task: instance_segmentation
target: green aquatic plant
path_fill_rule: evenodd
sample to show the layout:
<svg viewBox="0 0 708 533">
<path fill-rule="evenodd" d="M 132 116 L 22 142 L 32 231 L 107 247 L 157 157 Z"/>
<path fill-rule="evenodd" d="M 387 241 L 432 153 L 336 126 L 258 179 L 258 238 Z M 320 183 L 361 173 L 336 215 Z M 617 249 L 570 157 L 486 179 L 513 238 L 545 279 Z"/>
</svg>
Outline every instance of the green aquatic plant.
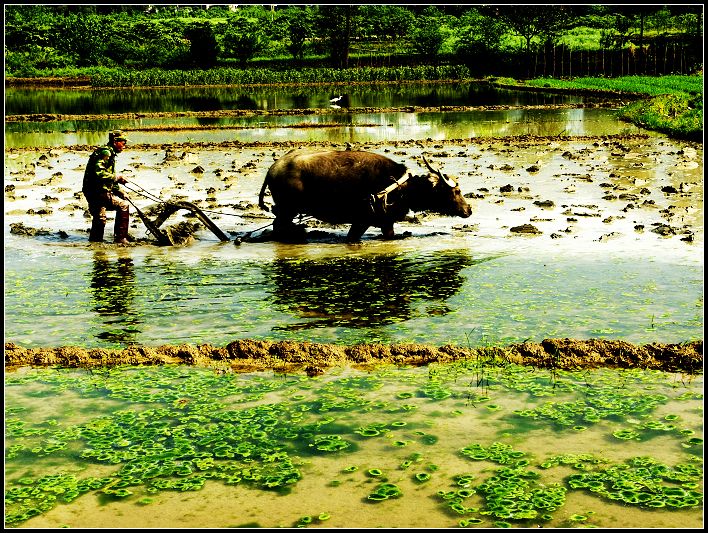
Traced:
<svg viewBox="0 0 708 533">
<path fill-rule="evenodd" d="M 429 382 L 426 386 L 419 390 L 419 394 L 432 400 L 439 401 L 447 399 L 453 395 L 452 391 L 444 387 L 440 384 L 435 382 Z"/>
<path fill-rule="evenodd" d="M 106 414 L 86 415 L 80 424 L 29 422 L 15 423 L 16 433 L 6 442 L 6 460 L 15 453 L 23 462 L 42 456 L 42 461 L 64 458 L 67 450 L 84 465 L 93 465 L 111 474 L 104 479 L 79 479 L 57 488 L 23 472 L 17 481 L 6 480 L 6 523 L 18 524 L 61 503 L 73 502 L 84 494 L 99 494 L 106 499 L 125 499 L 138 505 L 143 494 L 153 497 L 161 491 L 197 491 L 207 483 L 242 484 L 250 488 L 285 492 L 303 477 L 294 458 L 311 453 L 353 452 L 363 439 L 347 442 L 357 426 L 383 432 L 410 425 L 403 422 L 368 422 L 380 412 L 402 412 L 401 402 L 387 403 L 362 397 L 361 391 L 373 382 L 317 384 L 292 379 L 269 383 L 263 378 L 202 376 L 199 368 L 169 370 L 162 378 L 157 370 L 116 371 L 95 377 L 90 388 L 79 380 L 61 382 L 63 387 L 97 400 L 108 396 L 129 406 Z M 564 494 L 545 491 L 537 472 L 561 464 L 578 469 L 577 475 L 606 470 L 604 462 L 581 453 L 548 459 L 538 465 L 526 454 L 503 443 L 467 446 L 463 458 L 494 463 L 503 467 L 453 477 L 454 489 L 441 496 L 450 513 L 464 520 L 480 509 L 466 505 L 473 493 L 485 504 L 481 515 L 503 522 L 528 524 L 544 520 L 564 504 Z M 683 492 L 668 492 L 661 498 L 648 499 L 650 492 L 636 487 L 633 479 L 581 478 L 568 483 L 566 490 L 581 490 L 617 503 L 651 508 L 694 509 L 701 504 L 702 473 L 696 452 L 701 447 L 695 442 L 686 452 L 690 457 L 685 464 L 669 467 L 641 457 L 625 466 L 637 476 L 645 475 L 643 468 L 664 480 L 661 486 L 680 486 Z M 593 417 L 621 424 L 627 414 L 611 414 L 612 405 L 594 400 L 595 406 L 586 405 L 560 412 L 565 421 L 588 427 L 582 420 Z M 529 388 L 530 378 L 509 368 L 506 375 L 490 376 L 490 387 Z M 398 466 L 402 471 L 414 465 L 423 478 L 436 469 L 418 453 L 405 456 Z M 414 441 L 386 439 L 386 443 L 438 443 L 437 436 L 421 431 L 405 431 Z M 542 410 L 528 410 L 535 424 L 548 420 L 558 406 L 549 403 Z M 434 379 L 455 398 L 462 399 L 453 383 L 438 372 Z M 304 385 L 309 383 L 307 403 L 296 403 L 289 392 Z M 374 490 L 369 501 L 380 501 L 394 496 Z M 287 401 L 268 404 L 270 391 Z M 638 431 L 664 431 L 632 422 Z M 446 403 L 435 412 L 447 417 L 450 411 Z M 420 389 L 420 382 L 409 377 L 405 384 Z M 139 389 L 156 389 L 151 399 Z M 685 442 L 691 435 L 672 429 Z M 35 494 L 18 492 L 24 487 L 39 491 Z M 408 481 L 424 483 L 412 473 Z M 376 476 L 367 483 L 388 481 Z M 431 425 L 415 426 L 434 432 Z M 48 373 L 47 381 L 60 381 Z M 485 488 L 476 486 L 478 475 Z M 445 477 L 436 474 L 435 485 Z M 672 420 L 661 419 L 664 428 Z M 100 395 L 91 388 L 100 385 Z M 644 423 L 648 416 L 637 416 Z M 137 494 L 134 499 L 126 491 Z"/>
<path fill-rule="evenodd" d="M 614 432 L 612 434 L 615 438 L 623 440 L 640 440 L 640 435 L 637 431 L 630 429 L 622 429 Z"/>
<path fill-rule="evenodd" d="M 478 460 L 487 460 L 501 464 L 508 464 L 524 456 L 523 452 L 514 451 L 510 445 L 504 444 L 499 442 L 495 442 L 486 448 L 480 444 L 476 443 L 471 444 L 465 447 L 461 450 L 461 454 L 471 459 Z"/>
<path fill-rule="evenodd" d="M 453 477 L 458 486 L 464 487 L 468 487 L 476 477 L 474 474 L 460 474 Z"/>
<path fill-rule="evenodd" d="M 313 446 L 316 450 L 328 452 L 337 452 L 349 448 L 351 445 L 339 435 L 315 435 L 313 443 L 309 446 Z"/>
<path fill-rule="evenodd" d="M 541 514 L 547 515 L 564 505 L 567 489 L 559 484 L 539 483 L 540 474 L 525 467 L 531 463 L 526 459 L 522 459 L 526 453 L 515 450 L 509 445 L 497 442 L 486 447 L 477 443 L 469 445 L 461 450 L 462 455 L 476 461 L 485 460 L 508 466 L 503 466 L 495 470 L 493 475 L 470 492 L 458 492 L 458 496 L 468 496 L 476 491 L 484 497 L 486 508 L 485 513 L 499 519 L 526 520 L 537 520 Z"/>
<path fill-rule="evenodd" d="M 467 527 L 471 525 L 477 525 L 483 523 L 483 520 L 479 518 L 466 518 L 468 519 L 463 519 L 458 522 L 459 526 L 462 527 Z"/>
<path fill-rule="evenodd" d="M 703 438 L 693 437 L 687 440 L 682 442 L 682 446 L 687 447 L 695 447 L 702 446 L 703 444 Z"/>
<path fill-rule="evenodd" d="M 313 522 L 313 520 L 312 516 L 307 515 L 299 518 L 296 524 L 296 526 L 300 527 L 305 526 Z"/>
<path fill-rule="evenodd" d="M 375 437 L 381 435 L 381 431 L 374 427 L 360 427 L 355 430 L 355 433 L 365 437 Z"/>
<path fill-rule="evenodd" d="M 403 494 L 400 488 L 396 484 L 390 483 L 382 483 L 372 492 L 368 495 L 367 499 L 370 501 L 377 502 L 392 498 L 400 498 Z"/>
<path fill-rule="evenodd" d="M 576 489 L 585 489 L 611 500 L 618 500 L 630 505 L 649 508 L 670 507 L 676 508 L 685 507 L 696 507 L 702 505 L 702 494 L 692 488 L 674 486 L 666 483 L 687 482 L 696 482 L 702 479 L 702 474 L 695 465 L 681 464 L 671 467 L 648 457 L 636 457 L 626 462 L 597 469 L 593 471 L 580 474 L 572 474 L 567 480 L 570 487 Z"/>
</svg>

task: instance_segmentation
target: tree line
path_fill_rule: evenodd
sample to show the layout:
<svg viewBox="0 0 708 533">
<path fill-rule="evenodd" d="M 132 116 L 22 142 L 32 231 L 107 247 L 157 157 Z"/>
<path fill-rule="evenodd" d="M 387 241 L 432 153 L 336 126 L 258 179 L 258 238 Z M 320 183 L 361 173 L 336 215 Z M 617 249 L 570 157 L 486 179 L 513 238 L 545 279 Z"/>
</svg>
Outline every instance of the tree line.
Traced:
<svg viewBox="0 0 708 533">
<path fill-rule="evenodd" d="M 184 6 L 180 5 L 22 5 L 5 5 L 5 76 L 44 76 L 76 69 L 108 68 L 131 69 L 209 69 L 217 67 L 288 69 L 303 67 L 325 67 L 336 68 L 435 65 L 465 65 L 475 75 L 510 75 L 514 77 L 691 73 L 702 69 L 703 43 L 702 31 L 703 5 L 504 5 L 476 6 L 316 5 L 307 6 L 243 5 Z"/>
</svg>

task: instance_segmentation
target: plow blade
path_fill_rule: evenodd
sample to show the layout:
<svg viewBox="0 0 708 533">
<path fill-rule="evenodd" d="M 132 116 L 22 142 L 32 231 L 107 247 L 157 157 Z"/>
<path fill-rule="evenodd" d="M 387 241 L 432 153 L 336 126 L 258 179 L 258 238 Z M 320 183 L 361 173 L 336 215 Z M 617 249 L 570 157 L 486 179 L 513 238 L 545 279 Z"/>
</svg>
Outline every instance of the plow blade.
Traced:
<svg viewBox="0 0 708 533">
<path fill-rule="evenodd" d="M 141 210 L 134 206 L 139 217 L 142 220 L 149 232 L 153 234 L 161 246 L 172 246 L 175 244 L 169 231 L 164 231 L 159 228 L 170 216 L 181 209 L 185 209 L 191 212 L 210 230 L 222 241 L 230 241 L 229 237 L 198 207 L 192 203 L 187 201 L 167 201 L 162 205 L 160 213 L 154 221 L 151 221 Z"/>
</svg>

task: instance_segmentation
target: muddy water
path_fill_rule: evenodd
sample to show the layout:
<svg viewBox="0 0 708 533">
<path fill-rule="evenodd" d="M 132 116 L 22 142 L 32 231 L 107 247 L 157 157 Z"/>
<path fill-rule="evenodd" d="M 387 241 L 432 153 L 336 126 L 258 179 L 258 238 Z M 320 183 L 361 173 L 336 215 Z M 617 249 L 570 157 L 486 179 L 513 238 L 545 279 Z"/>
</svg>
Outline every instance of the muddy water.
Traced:
<svg viewBox="0 0 708 533">
<path fill-rule="evenodd" d="M 5 161 L 5 340 L 25 346 L 125 347 L 130 344 L 228 343 L 239 337 L 339 343 L 412 342 L 482 346 L 555 337 L 620 339 L 640 343 L 703 339 L 703 147 L 656 136 L 602 136 L 628 132 L 604 110 L 560 109 L 549 115 L 526 109 L 505 111 L 518 115 L 424 114 L 374 114 L 347 122 L 335 112 L 317 118 L 325 128 L 304 128 L 279 115 L 257 125 L 250 119 L 168 119 L 191 129 L 160 132 L 166 121 L 10 124 Z M 161 527 L 296 526 L 310 516 L 308 527 L 456 527 L 461 519 L 478 518 L 485 528 L 504 518 L 476 512 L 461 517 L 439 495 L 457 489 L 455 475 L 473 472 L 475 491 L 503 465 L 493 461 L 473 461 L 459 452 L 465 445 L 502 443 L 521 453 L 544 487 L 556 482 L 569 489 L 568 476 L 588 468 L 610 473 L 629 469 L 634 476 L 645 462 L 692 471 L 699 463 L 701 446 L 687 440 L 702 437 L 702 379 L 663 373 L 638 376 L 616 371 L 571 375 L 505 368 L 497 373 L 483 363 L 459 372 L 453 366 L 363 374 L 344 369 L 319 376 L 231 375 L 228 368 L 130 369 L 84 374 L 51 369 L 37 382 L 30 371 L 6 374 L 6 436 L 17 453 L 6 460 L 7 487 L 36 482 L 51 495 L 62 494 L 51 476 L 114 478 L 124 465 L 80 455 L 90 447 L 137 451 L 146 456 L 186 445 L 180 434 L 221 427 L 222 414 L 237 431 L 278 428 L 277 438 L 302 475 L 287 493 L 264 490 L 253 484 L 209 478 L 198 492 L 136 484 L 125 499 L 97 489 L 18 524 L 25 527 Z M 400 240 L 383 241 L 372 228 L 356 246 L 343 243 L 347 228 L 307 223 L 309 243 L 285 245 L 268 240 L 269 215 L 255 206 L 263 176 L 274 159 L 298 144 L 343 148 L 345 142 L 390 156 L 421 173 L 423 154 L 448 174 L 456 175 L 475 212 L 467 220 L 420 214 L 396 225 Z M 88 220 L 79 190 L 89 145 L 104 143 L 107 128 L 131 127 L 132 146 L 119 157 L 118 169 L 134 183 L 133 201 L 146 212 L 155 201 L 179 197 L 199 204 L 231 239 L 223 243 L 202 227 L 185 246 L 158 248 L 136 218 L 130 231 L 138 241 L 129 247 L 87 243 Z M 545 526 L 656 527 L 701 527 L 701 501 L 688 493 L 703 481 L 679 480 L 694 508 L 644 509 L 581 490 L 566 490 L 565 504 L 541 522 Z M 367 497 L 380 484 L 372 469 L 400 487 L 404 496 L 373 504 Z M 315 451 L 315 435 L 339 435 L 351 445 L 338 453 Z M 45 456 L 41 450 L 75 434 L 82 425 L 85 436 Z M 478 490 L 464 505 L 486 512 L 486 501 Z M 356 430 L 384 422 L 386 431 L 367 437 Z M 542 139 L 483 139 L 479 136 L 553 135 Z M 621 405 L 620 412 L 596 419 L 593 410 Z M 636 430 L 638 438 L 623 441 L 613 434 L 622 429 Z M 589 419 L 557 424 L 579 408 Z M 540 466 L 561 452 L 573 463 Z M 292 466 L 267 453 L 286 473 Z M 194 221 L 181 212 L 168 222 Z M 558 138 L 560 132 L 598 137 Z M 411 104 L 391 95 L 390 106 Z M 282 429 L 298 428 L 296 437 Z M 431 474 L 424 483 L 414 476 Z"/>
<path fill-rule="evenodd" d="M 39 516 L 17 523 L 21 527 L 196 527 L 296 527 L 309 517 L 308 527 L 454 527 L 473 517 L 481 527 L 492 527 L 502 520 L 523 527 L 569 527 L 580 514 L 584 524 L 599 527 L 701 527 L 701 499 L 691 495 L 693 506 L 651 508 L 614 501 L 606 494 L 619 495 L 618 485 L 639 479 L 654 492 L 677 486 L 694 492 L 696 475 L 700 485 L 701 445 L 688 439 L 702 433 L 702 379 L 658 372 L 602 370 L 552 373 L 510 365 L 497 369 L 481 362 L 414 369 L 383 368 L 366 374 L 337 368 L 318 378 L 259 374 L 215 375 L 213 370 L 189 368 L 117 369 L 89 374 L 75 371 L 26 371 L 7 375 L 6 406 L 11 420 L 6 476 L 10 487 L 37 486 L 39 502 L 47 491 L 58 495 Z M 498 486 L 503 468 L 514 468 L 522 489 L 508 494 L 505 501 L 529 501 L 531 491 L 563 486 L 562 499 L 552 508 L 538 507 L 533 519 L 510 519 L 503 510 L 492 511 L 493 493 L 486 494 L 483 486 Z M 61 473 L 79 479 L 98 478 L 127 485 L 125 497 L 94 489 L 78 495 L 68 504 L 60 502 L 72 480 L 52 481 L 44 476 Z M 285 489 L 267 488 L 246 472 L 269 472 L 271 463 L 283 472 L 295 468 L 298 478 Z M 194 471 L 188 477 L 165 474 L 141 478 L 139 464 L 175 465 Z M 568 486 L 571 476 L 591 472 L 605 480 L 607 493 Z M 396 484 L 402 495 L 378 503 L 368 497 L 383 483 Z M 444 494 L 465 489 L 464 514 L 457 514 Z M 475 459 L 463 451 L 470 446 L 483 447 L 489 455 Z M 191 490 L 170 489 L 167 484 L 190 480 L 198 484 Z M 251 450 L 249 462 L 240 461 L 226 450 Z M 663 465 L 664 479 L 648 475 L 650 465 Z M 12 501 L 7 509 L 12 517 L 28 504 Z M 637 434 L 631 441 L 620 438 L 622 429 Z M 66 444 L 66 450 L 48 451 L 53 444 Z M 267 451 L 275 444 L 280 452 Z"/>
<path fill-rule="evenodd" d="M 576 95 L 521 91 L 495 88 L 485 83 L 412 83 L 390 84 L 296 86 L 262 87 L 200 87 L 113 89 L 6 88 L 5 109 L 7 115 L 26 114 L 107 114 L 131 111 L 144 113 L 159 112 L 208 111 L 231 109 L 257 110 L 334 108 L 331 99 L 341 97 L 336 103 L 340 109 L 354 107 L 447 106 L 467 106 L 579 104 L 602 101 L 597 98 Z"/>
<path fill-rule="evenodd" d="M 265 87 L 240 88 L 236 87 L 112 90 L 80 90 L 7 88 L 6 93 L 6 115 L 13 119 L 6 123 L 6 147 L 64 146 L 78 144 L 103 144 L 106 130 L 120 128 L 130 131 L 133 143 L 207 142 L 240 141 L 351 142 L 441 139 L 520 135 L 607 135 L 643 132 L 638 128 L 618 120 L 616 114 L 619 103 L 591 96 L 508 90 L 478 83 L 415 84 L 393 84 L 357 86 Z M 210 117 L 210 113 L 236 113 L 238 117 Z M 16 116 L 42 117 L 29 121 L 15 121 Z M 337 104 L 330 104 L 330 98 L 342 96 Z"/>
<path fill-rule="evenodd" d="M 234 337 L 310 340 L 320 342 L 365 342 L 500 343 L 561 336 L 584 338 L 620 338 L 633 342 L 680 342 L 702 337 L 702 149 L 667 140 L 641 137 L 622 141 L 554 141 L 546 144 L 492 142 L 471 144 L 439 143 L 391 145 L 370 142 L 370 148 L 406 163 L 413 172 L 422 172 L 418 157 L 424 153 L 448 174 L 456 175 L 474 210 L 468 220 L 421 215 L 396 225 L 402 240 L 384 241 L 373 227 L 358 246 L 343 243 L 347 227 L 318 227 L 310 220 L 310 244 L 288 245 L 267 241 L 269 214 L 255 207 L 263 175 L 284 148 L 197 148 L 187 146 L 131 150 L 120 155 L 120 170 L 131 179 L 135 204 L 148 210 L 156 199 L 184 198 L 200 205 L 233 241 L 223 243 L 203 227 L 188 246 L 156 248 L 141 222 L 134 217 L 131 233 L 144 243 L 126 248 L 88 244 L 84 201 L 76 196 L 88 152 L 63 150 L 15 151 L 6 158 L 6 180 L 13 188 L 5 193 L 6 339 L 27 346 L 66 344 L 118 347 L 127 343 L 229 342 Z M 42 231 L 32 237 L 10 230 L 17 223 Z M 538 233 L 514 233 L 520 226 L 532 226 Z M 169 223 L 188 219 L 181 211 Z M 261 243 L 248 240 L 265 235 Z"/>
<path fill-rule="evenodd" d="M 211 143 L 227 141 L 252 142 L 272 141 L 277 142 L 303 142 L 360 143 L 372 141 L 436 140 L 528 135 L 546 136 L 573 135 L 607 135 L 649 133 L 637 127 L 618 120 L 611 109 L 519 109 L 514 110 L 490 110 L 449 112 L 445 114 L 391 111 L 373 113 L 361 112 L 353 116 L 347 113 L 285 116 L 255 116 L 244 118 L 202 118 L 178 117 L 167 119 L 141 118 L 59 121 L 51 124 L 33 123 L 11 123 L 7 125 L 6 146 L 16 148 L 39 146 L 58 147 L 77 144 L 91 145 L 105 143 L 105 130 L 122 128 L 129 131 L 132 142 L 154 144 L 177 142 Z"/>
</svg>

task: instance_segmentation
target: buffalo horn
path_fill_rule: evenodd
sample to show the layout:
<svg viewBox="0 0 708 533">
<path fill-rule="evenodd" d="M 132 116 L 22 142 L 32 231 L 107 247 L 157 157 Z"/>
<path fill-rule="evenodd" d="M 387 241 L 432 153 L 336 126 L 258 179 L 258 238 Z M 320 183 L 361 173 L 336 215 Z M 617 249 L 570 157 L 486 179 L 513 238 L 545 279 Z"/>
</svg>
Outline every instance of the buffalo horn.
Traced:
<svg viewBox="0 0 708 533">
<path fill-rule="evenodd" d="M 430 172 L 434 173 L 442 179 L 449 187 L 453 188 L 458 185 L 454 180 L 445 175 L 438 170 L 433 169 L 423 154 L 423 160 Z"/>
</svg>

